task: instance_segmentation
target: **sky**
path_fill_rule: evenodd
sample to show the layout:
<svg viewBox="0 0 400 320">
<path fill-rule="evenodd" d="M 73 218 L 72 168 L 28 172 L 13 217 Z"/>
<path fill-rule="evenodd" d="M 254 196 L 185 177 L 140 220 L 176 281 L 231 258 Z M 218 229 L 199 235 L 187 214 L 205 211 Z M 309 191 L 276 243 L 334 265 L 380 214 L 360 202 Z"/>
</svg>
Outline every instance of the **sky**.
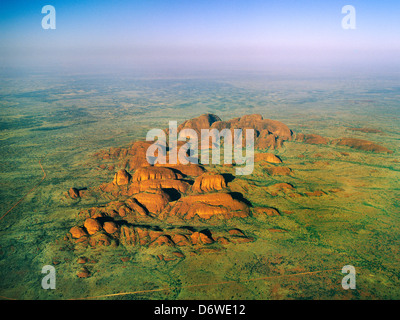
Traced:
<svg viewBox="0 0 400 320">
<path fill-rule="evenodd" d="M 94 0 L 90 1 L 48 0 L 44 1 L 28 0 L 0 1 L 0 67 L 25 68 L 94 70 L 143 68 L 149 70 L 166 69 L 254 70 L 305 69 L 313 68 L 321 70 L 377 69 L 400 70 L 400 1 L 396 0 L 348 0 L 344 1 L 330 0 L 290 0 L 286 1 L 252 0 L 172 0 L 112 1 Z M 41 23 L 44 16 L 41 12 L 43 5 L 52 5 L 56 10 L 56 30 L 43 29 Z M 352 5 L 356 11 L 356 29 L 342 29 L 342 7 L 346 5 Z"/>
</svg>

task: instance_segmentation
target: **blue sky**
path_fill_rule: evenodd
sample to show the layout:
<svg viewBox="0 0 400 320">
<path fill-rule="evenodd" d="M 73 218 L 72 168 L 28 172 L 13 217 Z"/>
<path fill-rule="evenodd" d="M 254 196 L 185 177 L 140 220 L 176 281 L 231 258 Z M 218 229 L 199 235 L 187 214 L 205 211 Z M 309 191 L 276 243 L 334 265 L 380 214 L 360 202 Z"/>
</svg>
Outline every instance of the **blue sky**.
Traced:
<svg viewBox="0 0 400 320">
<path fill-rule="evenodd" d="M 46 66 L 71 68 L 76 67 L 155 68 L 169 67 L 183 68 L 196 66 L 200 68 L 267 69 L 280 67 L 299 67 L 320 66 L 325 68 L 346 67 L 357 65 L 368 67 L 372 65 L 399 68 L 400 44 L 400 0 L 373 1 L 369 0 L 346 1 L 320 0 L 288 1 L 196 0 L 88 1 L 49 0 L 45 1 L 27 0 L 17 1 L 2 1 L 0 5 L 0 66 L 39 67 Z M 356 30 L 343 30 L 341 26 L 342 15 L 341 8 L 348 3 L 356 8 Z M 56 30 L 44 30 L 41 26 L 42 17 L 41 8 L 48 3 L 56 8 Z"/>
</svg>

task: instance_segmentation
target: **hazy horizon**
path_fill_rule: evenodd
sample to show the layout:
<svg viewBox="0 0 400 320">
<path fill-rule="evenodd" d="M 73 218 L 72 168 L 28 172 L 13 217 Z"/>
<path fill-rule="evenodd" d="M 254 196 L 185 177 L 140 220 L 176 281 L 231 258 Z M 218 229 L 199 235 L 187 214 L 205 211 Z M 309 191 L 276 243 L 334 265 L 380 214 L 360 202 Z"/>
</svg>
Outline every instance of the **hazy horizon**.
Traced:
<svg viewBox="0 0 400 320">
<path fill-rule="evenodd" d="M 8 68 L 23 71 L 27 70 L 92 72 L 97 71 L 127 71 L 132 70 L 178 72 L 198 70 L 207 72 L 216 71 L 303 72 L 329 73 L 374 72 L 398 74 L 400 67 L 400 40 L 398 42 L 400 3 L 393 1 L 353 1 L 349 3 L 336 1 L 287 1 L 283 3 L 276 1 L 203 1 L 199 2 L 177 1 L 115 1 L 110 4 L 104 1 L 87 1 L 83 2 L 54 0 L 48 3 L 37 1 L 23 1 L 3 2 L 0 6 L 1 17 L 0 52 L 0 66 L 3 70 Z M 41 21 L 45 15 L 40 12 L 45 4 L 53 5 L 56 10 L 56 30 L 42 30 Z M 346 30 L 342 28 L 342 7 L 349 4 L 356 8 L 356 30 Z"/>
</svg>

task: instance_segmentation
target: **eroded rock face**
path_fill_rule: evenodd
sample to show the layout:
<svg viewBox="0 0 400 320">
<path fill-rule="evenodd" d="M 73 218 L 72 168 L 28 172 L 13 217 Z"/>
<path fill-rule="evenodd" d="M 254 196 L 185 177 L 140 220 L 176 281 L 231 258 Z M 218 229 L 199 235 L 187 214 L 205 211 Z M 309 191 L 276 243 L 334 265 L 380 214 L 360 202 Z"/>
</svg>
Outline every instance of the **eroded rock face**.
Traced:
<svg viewBox="0 0 400 320">
<path fill-rule="evenodd" d="M 132 181 L 141 181 L 159 179 L 171 179 L 173 180 L 178 179 L 182 179 L 183 177 L 181 174 L 170 168 L 165 167 L 145 166 L 147 167 L 142 167 L 136 170 L 133 176 L 132 177 Z"/>
<path fill-rule="evenodd" d="M 128 224 L 123 224 L 119 229 L 113 221 L 108 221 L 108 225 L 104 224 L 104 230 L 85 237 L 84 241 L 75 237 L 74 241 L 78 250 L 84 249 L 88 246 L 95 248 L 106 246 L 116 246 L 119 244 L 128 247 L 146 246 L 150 248 L 155 247 L 183 247 L 188 246 L 201 247 L 210 245 L 216 242 L 225 245 L 232 243 L 244 243 L 254 241 L 254 238 L 248 237 L 238 229 L 232 230 L 225 230 L 213 232 L 209 230 L 195 230 L 180 228 L 163 230 L 158 228 L 139 226 Z M 78 259 L 78 263 L 86 264 L 87 260 Z M 178 256 L 183 257 L 180 253 Z M 108 228 L 112 225 L 112 229 Z"/>
<path fill-rule="evenodd" d="M 131 178 L 131 176 L 125 169 L 121 169 L 115 174 L 113 182 L 116 185 L 127 185 L 129 182 Z"/>
<path fill-rule="evenodd" d="M 73 199 L 76 199 L 80 197 L 80 195 L 78 189 L 74 188 L 70 188 L 68 192 L 70 197 Z"/>
<path fill-rule="evenodd" d="M 241 129 L 244 131 L 247 129 L 253 129 L 255 133 L 255 142 L 254 147 L 260 149 L 275 149 L 280 148 L 285 140 L 291 140 L 293 133 L 286 125 L 279 121 L 268 119 L 264 119 L 260 114 L 252 114 L 232 119 L 228 121 L 219 121 L 214 123 L 211 127 L 220 130 L 225 129 L 229 129 L 233 132 L 234 129 Z M 245 146 L 245 140 L 243 140 L 242 145 Z"/>
<path fill-rule="evenodd" d="M 257 153 L 256 155 L 255 153 L 254 161 L 256 162 L 265 161 L 270 163 L 274 163 L 277 164 L 282 163 L 282 160 L 277 156 L 271 153 Z"/>
<path fill-rule="evenodd" d="M 234 129 L 254 129 L 254 136 L 255 148 L 264 150 L 269 149 L 277 149 L 282 147 L 284 141 L 292 139 L 293 132 L 284 124 L 278 121 L 264 118 L 258 114 L 247 115 L 226 121 L 222 121 L 217 115 L 211 114 L 205 114 L 196 118 L 185 121 L 178 126 L 178 132 L 184 129 L 194 129 L 200 139 L 202 129 L 216 129 L 220 131 L 224 129 L 230 129 L 233 137 Z M 132 172 L 142 167 L 146 167 L 153 163 L 155 159 L 147 159 L 146 154 L 147 149 L 154 143 L 146 141 L 137 141 L 127 148 L 112 148 L 98 152 L 96 156 L 101 159 L 107 161 L 113 159 L 119 160 L 119 166 Z M 195 164 L 187 165 L 166 163 L 168 164 L 154 164 L 158 167 L 169 167 L 187 176 L 198 176 L 205 172 L 203 167 Z M 212 143 L 211 139 L 205 143 L 199 140 L 199 147 L 212 148 L 217 146 Z M 127 178 L 121 172 L 121 183 L 125 184 Z M 245 132 L 243 132 L 242 139 L 243 148 L 246 145 Z M 180 141 L 178 144 L 178 148 L 187 143 Z M 99 168 L 106 168 L 106 164 L 101 164 Z M 168 147 L 168 131 L 166 128 L 167 142 Z M 109 168 L 113 168 L 115 164 L 111 165 L 107 164 Z"/>
<path fill-rule="evenodd" d="M 170 212 L 170 215 L 183 217 L 186 219 L 190 219 L 196 216 L 203 219 L 208 219 L 214 216 L 223 219 L 227 219 L 235 217 L 247 217 L 249 214 L 249 207 L 245 203 L 233 198 L 231 194 L 227 193 L 210 193 L 212 194 L 195 195 L 184 197 L 177 201 L 177 202 Z"/>
<path fill-rule="evenodd" d="M 118 228 L 117 224 L 111 221 L 107 221 L 103 224 L 103 228 L 108 234 L 112 234 L 115 233 L 118 229 Z"/>
<path fill-rule="evenodd" d="M 227 185 L 225 179 L 222 175 L 218 174 L 209 173 L 205 173 L 197 178 L 196 179 L 192 187 L 192 190 L 199 193 L 204 192 L 216 191 L 224 189 Z"/>
<path fill-rule="evenodd" d="M 270 217 L 274 216 L 278 216 L 280 215 L 279 211 L 274 208 L 262 207 L 255 207 L 257 208 L 253 208 L 253 216 L 257 217 L 262 216 L 270 216 Z"/>
<path fill-rule="evenodd" d="M 347 146 L 356 149 L 365 151 L 369 151 L 379 153 L 388 153 L 390 154 L 394 152 L 390 150 L 373 142 L 367 140 L 352 138 L 342 138 L 340 139 L 336 139 L 332 141 L 332 143 L 341 146 Z"/>
<path fill-rule="evenodd" d="M 70 234 L 71 232 L 72 237 L 78 239 L 88 234 L 86 232 L 83 228 L 75 226 L 70 229 Z"/>
<path fill-rule="evenodd" d="M 162 190 L 158 190 L 154 193 L 140 193 L 135 195 L 134 198 L 140 204 L 148 210 L 148 212 L 156 214 L 160 213 L 168 204 L 171 200 L 168 194 Z"/>
<path fill-rule="evenodd" d="M 213 123 L 217 121 L 221 121 L 221 119 L 216 115 L 208 113 L 209 114 L 204 114 L 196 118 L 184 121 L 183 123 L 178 126 L 178 132 L 185 128 L 192 129 L 193 129 L 199 134 L 201 133 L 201 129 L 209 129 Z"/>
<path fill-rule="evenodd" d="M 139 187 L 139 192 L 146 191 L 150 189 L 174 189 L 182 193 L 186 193 L 190 187 L 190 184 L 187 182 L 182 180 L 164 179 L 155 179 L 151 180 L 141 181 Z"/>
<path fill-rule="evenodd" d="M 266 130 L 272 134 L 276 136 L 280 137 L 284 140 L 290 140 L 292 137 L 292 131 L 283 123 L 279 121 L 268 119 L 263 119 L 262 115 L 256 114 L 251 115 L 246 115 L 242 117 L 232 119 L 232 120 L 227 121 L 231 124 L 231 128 L 242 128 L 240 129 L 252 128 L 260 132 Z"/>
<path fill-rule="evenodd" d="M 196 245 L 197 244 L 210 244 L 214 242 L 214 240 L 210 237 L 204 233 L 200 232 L 194 232 L 190 237 L 192 243 Z"/>
<path fill-rule="evenodd" d="M 89 235 L 93 235 L 94 234 L 102 229 L 102 227 L 98 220 L 92 218 L 88 218 L 84 223 L 84 226 L 87 231 Z"/>
<path fill-rule="evenodd" d="M 282 145 L 282 141 L 278 139 L 275 135 L 271 134 L 268 130 L 262 130 L 260 134 L 255 143 L 255 148 L 258 149 L 262 150 L 271 149 L 275 149 Z"/>
<path fill-rule="evenodd" d="M 153 143 L 145 141 L 135 141 L 130 147 L 126 148 L 111 148 L 108 150 L 103 150 L 95 154 L 98 158 L 104 160 L 108 160 L 112 159 L 115 160 L 119 160 L 120 166 L 129 170 L 129 171 L 133 171 L 140 167 L 145 166 L 149 164 L 146 157 L 146 152 L 148 148 Z M 101 166 L 105 168 L 105 164 Z"/>
<path fill-rule="evenodd" d="M 127 154 L 128 156 L 126 162 L 124 163 L 127 168 L 131 171 L 135 170 L 143 166 L 147 166 L 149 163 L 146 157 L 146 154 L 147 150 L 152 143 L 151 142 L 143 141 L 137 141 L 129 148 Z"/>
<path fill-rule="evenodd" d="M 280 148 L 285 140 L 291 140 L 293 133 L 286 125 L 279 121 L 268 119 L 264 119 L 261 115 L 257 114 L 247 115 L 226 121 L 222 121 L 217 115 L 207 114 L 194 119 L 188 120 L 178 126 L 178 132 L 186 128 L 194 129 L 197 133 L 200 140 L 201 129 L 216 129 L 221 132 L 221 130 L 226 129 L 230 130 L 233 138 L 234 134 L 234 129 L 242 129 L 242 145 L 246 146 L 245 131 L 247 129 L 254 129 L 254 135 L 255 147 L 259 149 L 275 149 Z M 217 147 L 211 141 L 211 140 L 199 141 L 199 147 L 212 148 Z"/>
<path fill-rule="evenodd" d="M 110 246 L 112 243 L 112 238 L 110 238 L 110 236 L 103 232 L 98 232 L 90 237 L 89 240 L 89 244 L 92 248 L 93 247 Z"/>
<path fill-rule="evenodd" d="M 261 123 L 262 127 L 270 132 L 275 135 L 279 137 L 283 140 L 291 140 L 292 138 L 292 132 L 288 127 L 288 126 L 281 122 L 276 120 L 267 119 L 263 119 Z"/>
<path fill-rule="evenodd" d="M 197 164 L 191 163 L 186 165 L 182 164 L 156 164 L 155 167 L 166 167 L 172 169 L 176 172 L 180 173 L 186 176 L 196 177 L 202 174 L 206 171 L 203 166 Z"/>
</svg>

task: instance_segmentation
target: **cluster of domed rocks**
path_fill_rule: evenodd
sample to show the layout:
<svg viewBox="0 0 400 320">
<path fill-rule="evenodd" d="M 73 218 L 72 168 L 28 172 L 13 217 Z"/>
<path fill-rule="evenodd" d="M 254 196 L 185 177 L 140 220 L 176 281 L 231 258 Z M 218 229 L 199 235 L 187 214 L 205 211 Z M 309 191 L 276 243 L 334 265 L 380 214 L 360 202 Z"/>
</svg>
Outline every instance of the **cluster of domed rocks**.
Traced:
<svg viewBox="0 0 400 320">
<path fill-rule="evenodd" d="M 137 141 L 127 148 L 113 148 L 95 154 L 100 159 L 113 162 L 122 169 L 116 172 L 112 181 L 104 183 L 95 189 L 97 193 L 108 195 L 112 201 L 105 205 L 83 210 L 78 214 L 83 222 L 71 228 L 68 237 L 78 246 L 84 247 L 113 246 L 121 245 L 128 246 L 173 246 L 204 245 L 216 242 L 221 244 L 249 242 L 255 240 L 240 231 L 225 230 L 211 231 L 207 229 L 185 228 L 181 227 L 162 229 L 156 221 L 168 221 L 169 225 L 181 226 L 190 220 L 215 221 L 236 218 L 246 218 L 252 214 L 253 207 L 242 195 L 229 189 L 229 182 L 233 178 L 220 173 L 207 171 L 205 167 L 199 164 L 161 164 L 149 165 L 146 158 L 146 151 L 151 143 L 144 141 Z M 261 149 L 270 149 L 279 148 L 285 140 L 292 140 L 292 131 L 284 124 L 274 120 L 264 119 L 259 115 L 249 115 L 223 122 L 217 115 L 206 114 L 184 122 L 178 127 L 178 131 L 187 128 L 200 132 L 201 129 L 254 129 L 255 147 Z M 257 160 L 273 163 L 281 163 L 280 158 L 271 153 L 257 154 Z M 79 192 L 75 189 L 69 192 L 72 199 L 79 197 Z"/>
<path fill-rule="evenodd" d="M 85 246 L 89 245 L 93 247 L 115 245 L 121 244 L 131 246 L 137 245 L 144 246 L 159 246 L 163 245 L 172 246 L 209 244 L 215 242 L 226 244 L 231 242 L 236 243 L 252 241 L 253 239 L 243 235 L 233 237 L 228 234 L 214 234 L 210 231 L 205 232 L 182 228 L 163 230 L 158 227 L 148 227 L 148 225 L 154 225 L 154 221 L 174 217 L 183 221 L 195 218 L 205 220 L 212 218 L 221 219 L 229 219 L 235 217 L 243 218 L 250 216 L 250 206 L 245 200 L 239 199 L 229 189 L 225 177 L 221 174 L 206 172 L 204 168 L 191 171 L 198 173 L 198 177 L 188 176 L 171 168 L 147 166 L 137 169 L 132 175 L 124 169 L 119 170 L 115 175 L 112 182 L 102 185 L 99 189 L 104 192 L 114 194 L 116 200 L 111 202 L 104 206 L 95 207 L 81 211 L 79 216 L 85 219 L 84 224 L 75 226 L 70 229 L 71 240 L 80 246 Z"/>
</svg>

